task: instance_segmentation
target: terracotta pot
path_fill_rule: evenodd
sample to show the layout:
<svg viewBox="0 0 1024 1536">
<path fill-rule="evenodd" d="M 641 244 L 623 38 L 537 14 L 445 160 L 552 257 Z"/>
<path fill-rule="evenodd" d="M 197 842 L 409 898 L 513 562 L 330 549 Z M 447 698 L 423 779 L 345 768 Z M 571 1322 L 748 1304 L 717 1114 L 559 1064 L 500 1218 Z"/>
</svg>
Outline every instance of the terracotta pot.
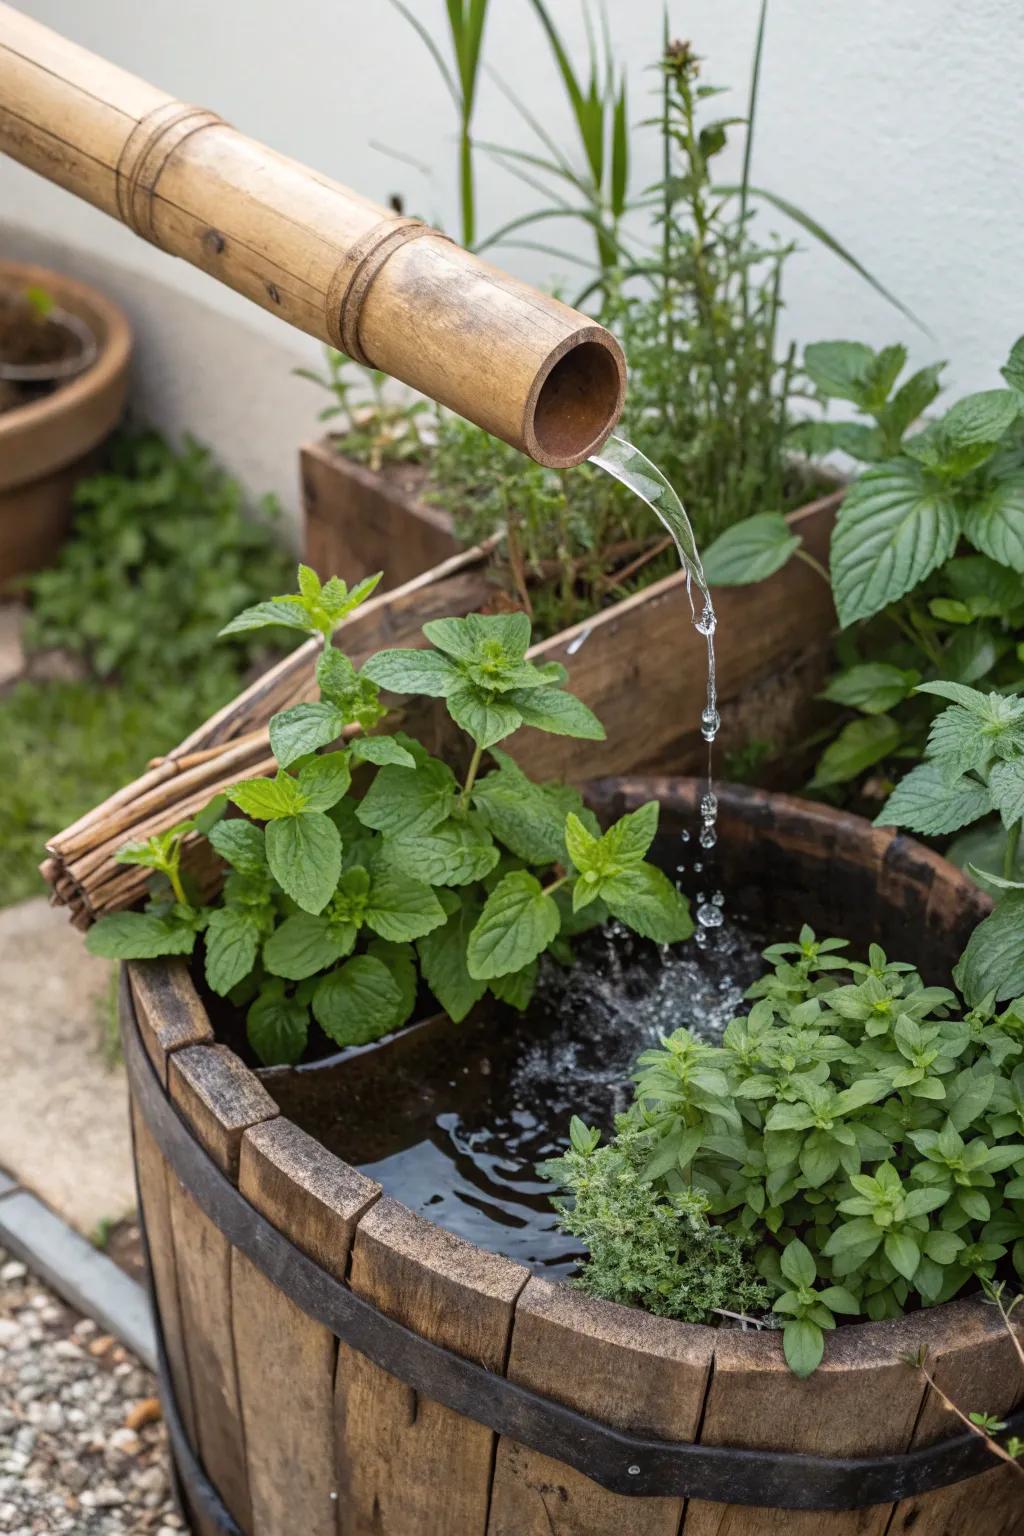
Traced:
<svg viewBox="0 0 1024 1536">
<path fill-rule="evenodd" d="M 124 404 L 132 340 L 127 318 L 115 304 L 90 286 L 39 266 L 0 261 L 0 286 L 36 286 L 46 289 L 59 309 L 85 324 L 97 344 L 98 354 L 93 365 L 49 394 L 0 414 L 0 583 L 50 563 L 71 526 L 74 486 L 96 466 L 98 449 L 119 420 Z"/>
</svg>

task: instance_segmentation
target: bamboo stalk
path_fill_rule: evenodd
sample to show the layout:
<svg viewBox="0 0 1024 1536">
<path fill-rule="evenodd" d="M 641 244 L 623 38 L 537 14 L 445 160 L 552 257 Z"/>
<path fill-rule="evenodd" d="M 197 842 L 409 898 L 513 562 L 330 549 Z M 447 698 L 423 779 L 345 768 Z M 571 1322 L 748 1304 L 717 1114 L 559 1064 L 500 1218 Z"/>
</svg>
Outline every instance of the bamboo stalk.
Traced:
<svg viewBox="0 0 1024 1536">
<path fill-rule="evenodd" d="M 142 238 L 198 267 L 299 328 L 414 387 L 546 465 L 560 467 L 582 462 L 602 443 L 621 412 L 626 381 L 622 350 L 609 332 L 586 317 L 480 260 L 418 220 L 402 217 L 244 136 L 210 111 L 189 106 L 79 47 L 5 4 L 0 4 L 0 150 L 123 222 Z"/>
</svg>

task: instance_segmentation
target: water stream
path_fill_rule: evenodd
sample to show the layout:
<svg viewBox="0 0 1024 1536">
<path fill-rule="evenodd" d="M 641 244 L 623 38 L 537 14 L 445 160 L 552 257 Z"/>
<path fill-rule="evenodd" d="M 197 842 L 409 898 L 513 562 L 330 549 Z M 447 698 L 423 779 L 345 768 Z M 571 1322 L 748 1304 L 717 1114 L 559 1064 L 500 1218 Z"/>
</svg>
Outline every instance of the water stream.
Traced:
<svg viewBox="0 0 1024 1536">
<path fill-rule="evenodd" d="M 714 788 L 713 747 L 720 723 L 717 701 L 715 638 L 717 619 L 691 524 L 681 500 L 663 473 L 644 454 L 622 438 L 612 435 L 590 461 L 637 495 L 650 508 L 672 538 L 684 573 L 692 623 L 707 645 L 707 683 L 705 707 L 701 717 L 701 734 L 707 745 L 706 787 L 701 800 L 700 847 L 709 851 L 717 841 L 717 799 Z M 725 918 L 720 893 L 710 900 L 699 898 L 696 915 L 701 930 L 719 927 Z M 694 596 L 694 586 L 700 595 L 700 612 Z"/>
</svg>

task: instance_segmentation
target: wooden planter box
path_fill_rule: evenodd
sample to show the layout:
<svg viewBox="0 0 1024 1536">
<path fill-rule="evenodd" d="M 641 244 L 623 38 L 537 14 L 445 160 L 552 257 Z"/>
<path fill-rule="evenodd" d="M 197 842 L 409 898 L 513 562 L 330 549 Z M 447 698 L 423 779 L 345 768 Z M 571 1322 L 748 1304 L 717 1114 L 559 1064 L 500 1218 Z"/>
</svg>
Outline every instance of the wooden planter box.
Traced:
<svg viewBox="0 0 1024 1536">
<path fill-rule="evenodd" d="M 824 1364 L 803 1382 L 784 1366 L 779 1334 L 686 1325 L 592 1299 L 473 1246 L 424 1221 L 303 1133 L 274 1102 L 281 1072 L 253 1073 L 214 1034 L 182 962 L 130 963 L 122 989 L 123 1042 L 132 1086 L 136 1165 L 165 1355 L 165 1408 L 192 1526 L 203 1535 L 236 1527 L 249 1536 L 755 1536 L 770 1531 L 805 1536 L 1009 1536 L 1020 1527 L 1019 1480 L 1012 1469 L 974 1460 L 969 1480 L 880 1502 L 856 1468 L 826 1473 L 842 1482 L 841 1510 L 796 1508 L 820 1482 L 816 1461 L 778 1469 L 771 1498 L 758 1507 L 729 1500 L 750 1469 L 728 1460 L 701 1496 L 642 1492 L 657 1469 L 660 1442 L 839 1459 L 903 1455 L 952 1438 L 978 1450 L 904 1357 L 925 1346 L 938 1383 L 964 1405 L 1005 1415 L 1024 1397 L 1024 1377 L 994 1309 L 973 1297 L 891 1322 L 844 1327 L 828 1337 Z M 927 977 L 946 969 L 987 902 L 961 873 L 911 841 L 831 810 L 756 791 L 725 790 L 720 845 L 726 890 L 742 875 L 778 917 L 778 895 L 841 930 L 872 937 L 918 963 Z M 699 783 L 649 780 L 596 786 L 594 804 L 617 812 L 657 793 L 668 816 L 694 818 Z M 602 1442 L 608 1454 L 578 1470 L 588 1427 L 559 1413 L 558 1404 L 631 1439 Z"/>
<path fill-rule="evenodd" d="M 637 771 L 695 772 L 705 755 L 698 729 L 705 691 L 705 644 L 693 630 L 682 573 L 669 576 L 534 647 L 531 657 L 562 662 L 570 672 L 570 688 L 588 703 L 605 725 L 608 741 L 597 745 L 523 732 L 522 740 L 537 771 L 577 781 L 589 776 Z M 810 701 L 824 681 L 835 616 L 829 586 L 802 561 L 794 560 L 775 576 L 752 587 L 716 589 L 719 706 L 722 718 L 719 757 L 759 740 L 779 749 L 805 735 Z M 351 581 L 383 568 L 386 584 L 422 574 L 428 563 L 446 561 L 459 546 L 445 516 L 416 498 L 423 471 L 405 471 L 403 484 L 361 468 L 337 453 L 328 440 L 302 449 L 302 473 L 306 519 L 306 557 L 323 578 L 336 573 Z M 831 530 L 843 492 L 838 490 L 788 515 L 810 553 L 827 567 Z M 480 561 L 479 607 L 491 596 L 484 561 Z"/>
</svg>

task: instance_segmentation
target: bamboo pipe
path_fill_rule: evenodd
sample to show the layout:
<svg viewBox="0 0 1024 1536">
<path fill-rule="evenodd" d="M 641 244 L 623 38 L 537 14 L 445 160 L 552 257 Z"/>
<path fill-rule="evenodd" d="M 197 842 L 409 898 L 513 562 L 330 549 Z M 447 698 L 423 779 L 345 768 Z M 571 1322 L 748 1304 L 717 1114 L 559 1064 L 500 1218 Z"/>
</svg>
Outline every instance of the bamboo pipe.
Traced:
<svg viewBox="0 0 1024 1536">
<path fill-rule="evenodd" d="M 142 238 L 190 262 L 300 329 L 412 386 L 548 466 L 565 467 L 581 462 L 600 446 L 621 413 L 626 364 L 612 334 L 581 314 L 487 264 L 421 222 L 400 216 L 242 135 L 212 112 L 184 104 L 0 2 L 0 150 L 123 222 Z"/>
</svg>

